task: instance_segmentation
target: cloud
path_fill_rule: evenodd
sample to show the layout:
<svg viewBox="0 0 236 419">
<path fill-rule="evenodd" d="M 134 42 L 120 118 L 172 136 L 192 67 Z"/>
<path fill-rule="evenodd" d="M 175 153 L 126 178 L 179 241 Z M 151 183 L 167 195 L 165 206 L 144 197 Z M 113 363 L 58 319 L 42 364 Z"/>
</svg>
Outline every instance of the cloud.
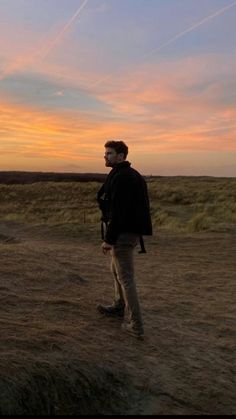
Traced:
<svg viewBox="0 0 236 419">
<path fill-rule="evenodd" d="M 51 96 L 60 97 L 64 97 L 64 92 L 60 91 L 58 91 L 52 94 L 54 95 Z"/>
<path fill-rule="evenodd" d="M 234 66 L 229 69 L 222 57 L 211 54 L 171 61 L 160 64 L 144 64 L 132 72 L 126 74 L 126 78 L 112 78 L 103 90 L 99 85 L 94 91 L 89 92 L 90 99 L 94 106 L 85 106 L 88 94 L 73 88 L 74 79 L 68 83 L 63 78 L 63 83 L 52 83 L 50 78 L 25 78 L 28 86 L 45 86 L 45 93 L 55 101 L 48 105 L 45 100 L 41 103 L 38 97 L 29 104 L 21 102 L 12 95 L 7 97 L 7 90 L 0 102 L 1 109 L 0 120 L 0 151 L 5 157 L 5 162 L 18 161 L 30 162 L 31 157 L 37 163 L 47 162 L 57 167 L 77 163 L 88 170 L 98 170 L 99 167 L 103 168 L 103 145 L 108 138 L 122 138 L 130 144 L 131 158 L 138 159 L 142 157 L 150 162 L 162 154 L 207 152 L 230 153 L 235 151 L 236 121 L 235 97 L 231 95 L 231 101 L 227 100 L 234 82 Z M 80 107 L 72 106 L 67 98 L 77 91 L 82 99 Z M 213 78 L 212 67 L 217 69 Z M 24 78 L 16 79 L 21 84 Z M 61 107 L 57 106 L 56 102 L 61 102 Z"/>
<path fill-rule="evenodd" d="M 98 118 L 103 114 L 108 112 L 108 108 L 100 100 L 84 90 L 76 86 L 72 86 L 71 83 L 66 83 L 52 77 L 51 75 L 47 77 L 40 74 L 29 74 L 12 76 L 11 79 L 5 80 L 1 82 L 1 89 L 2 97 L 8 97 L 11 103 L 20 104 L 30 107 L 30 106 L 40 108 L 48 112 L 59 110 L 72 110 L 70 111 L 79 110 L 82 112 L 96 112 Z"/>
<path fill-rule="evenodd" d="M 234 71 L 233 66 L 230 74 L 222 56 L 204 55 L 161 64 L 145 64 L 132 73 L 127 73 L 125 79 L 111 80 L 105 89 L 97 88 L 97 97 L 107 105 L 112 110 L 114 117 L 123 117 L 125 121 L 129 119 L 134 123 L 138 121 L 150 126 L 155 131 L 167 130 L 171 133 L 185 131 L 192 132 L 196 130 L 205 131 L 213 131 L 222 130 L 222 126 L 226 128 L 235 124 L 233 118 L 226 118 L 225 113 L 229 113 L 236 99 L 232 97 L 229 104 L 227 99 L 230 90 L 226 88 L 226 84 L 230 86 L 234 81 Z M 217 72 L 212 76 L 212 67 L 217 67 Z"/>
</svg>

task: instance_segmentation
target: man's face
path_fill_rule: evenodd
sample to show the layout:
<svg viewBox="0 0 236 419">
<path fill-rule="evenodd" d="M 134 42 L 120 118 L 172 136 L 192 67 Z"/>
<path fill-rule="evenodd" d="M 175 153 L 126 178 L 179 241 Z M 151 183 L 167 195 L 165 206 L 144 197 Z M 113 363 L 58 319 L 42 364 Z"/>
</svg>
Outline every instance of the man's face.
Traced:
<svg viewBox="0 0 236 419">
<path fill-rule="evenodd" d="M 117 165 L 119 163 L 123 161 L 124 161 L 124 157 L 123 153 L 117 154 L 115 150 L 116 149 L 111 148 L 107 147 L 109 148 L 105 148 L 105 152 L 104 156 L 105 162 L 106 167 L 113 167 Z"/>
</svg>

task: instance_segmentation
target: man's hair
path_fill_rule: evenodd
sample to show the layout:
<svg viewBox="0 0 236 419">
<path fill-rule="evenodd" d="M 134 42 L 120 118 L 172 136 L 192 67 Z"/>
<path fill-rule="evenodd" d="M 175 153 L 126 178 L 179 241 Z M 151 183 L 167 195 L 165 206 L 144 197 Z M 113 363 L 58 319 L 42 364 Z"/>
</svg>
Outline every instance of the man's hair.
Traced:
<svg viewBox="0 0 236 419">
<path fill-rule="evenodd" d="M 110 140 L 105 144 L 105 148 L 110 148 L 115 149 L 116 153 L 118 154 L 123 153 L 124 155 L 125 160 L 129 152 L 128 147 L 123 141 L 118 141 Z"/>
</svg>

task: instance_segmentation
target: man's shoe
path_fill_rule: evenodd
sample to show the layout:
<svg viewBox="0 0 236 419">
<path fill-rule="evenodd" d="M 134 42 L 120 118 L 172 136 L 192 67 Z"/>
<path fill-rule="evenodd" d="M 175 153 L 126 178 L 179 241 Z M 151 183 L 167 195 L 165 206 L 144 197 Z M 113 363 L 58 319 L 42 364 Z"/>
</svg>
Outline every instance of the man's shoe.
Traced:
<svg viewBox="0 0 236 419">
<path fill-rule="evenodd" d="M 120 308 L 113 305 L 109 306 L 105 306 L 100 304 L 97 307 L 98 311 L 102 314 L 109 317 L 124 317 L 124 308 Z"/>
<path fill-rule="evenodd" d="M 132 336 L 137 337 L 135 338 L 143 339 L 144 335 L 143 329 L 139 329 L 134 327 L 132 324 L 133 323 L 129 323 L 123 322 L 125 323 L 122 323 L 121 327 L 123 331 L 131 335 Z"/>
</svg>

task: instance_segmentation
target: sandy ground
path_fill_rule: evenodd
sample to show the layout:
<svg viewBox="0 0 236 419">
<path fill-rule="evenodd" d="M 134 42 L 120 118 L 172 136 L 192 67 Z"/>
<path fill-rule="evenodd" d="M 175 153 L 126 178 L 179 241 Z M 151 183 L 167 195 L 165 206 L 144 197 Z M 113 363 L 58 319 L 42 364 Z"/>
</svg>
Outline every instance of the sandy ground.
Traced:
<svg viewBox="0 0 236 419">
<path fill-rule="evenodd" d="M 72 353 L 99 365 L 107 365 L 123 374 L 128 374 L 137 390 L 129 408 L 123 414 L 131 415 L 228 414 L 236 414 L 235 379 L 236 306 L 235 302 L 236 272 L 236 235 L 232 232 L 219 233 L 173 234 L 164 231 L 156 232 L 154 236 L 146 239 L 147 255 L 139 255 L 135 249 L 135 266 L 137 285 L 145 324 L 145 340 L 141 341 L 127 335 L 120 329 L 120 320 L 101 317 L 95 308 L 98 303 L 111 303 L 113 296 L 113 283 L 110 271 L 110 257 L 102 254 L 100 247 L 99 226 L 84 230 L 70 226 L 30 226 L 7 222 L 0 224 L 0 288 L 1 294 L 0 322 L 1 330 L 0 355 L 6 357 L 14 351 L 33 353 L 37 355 L 51 352 Z"/>
</svg>

